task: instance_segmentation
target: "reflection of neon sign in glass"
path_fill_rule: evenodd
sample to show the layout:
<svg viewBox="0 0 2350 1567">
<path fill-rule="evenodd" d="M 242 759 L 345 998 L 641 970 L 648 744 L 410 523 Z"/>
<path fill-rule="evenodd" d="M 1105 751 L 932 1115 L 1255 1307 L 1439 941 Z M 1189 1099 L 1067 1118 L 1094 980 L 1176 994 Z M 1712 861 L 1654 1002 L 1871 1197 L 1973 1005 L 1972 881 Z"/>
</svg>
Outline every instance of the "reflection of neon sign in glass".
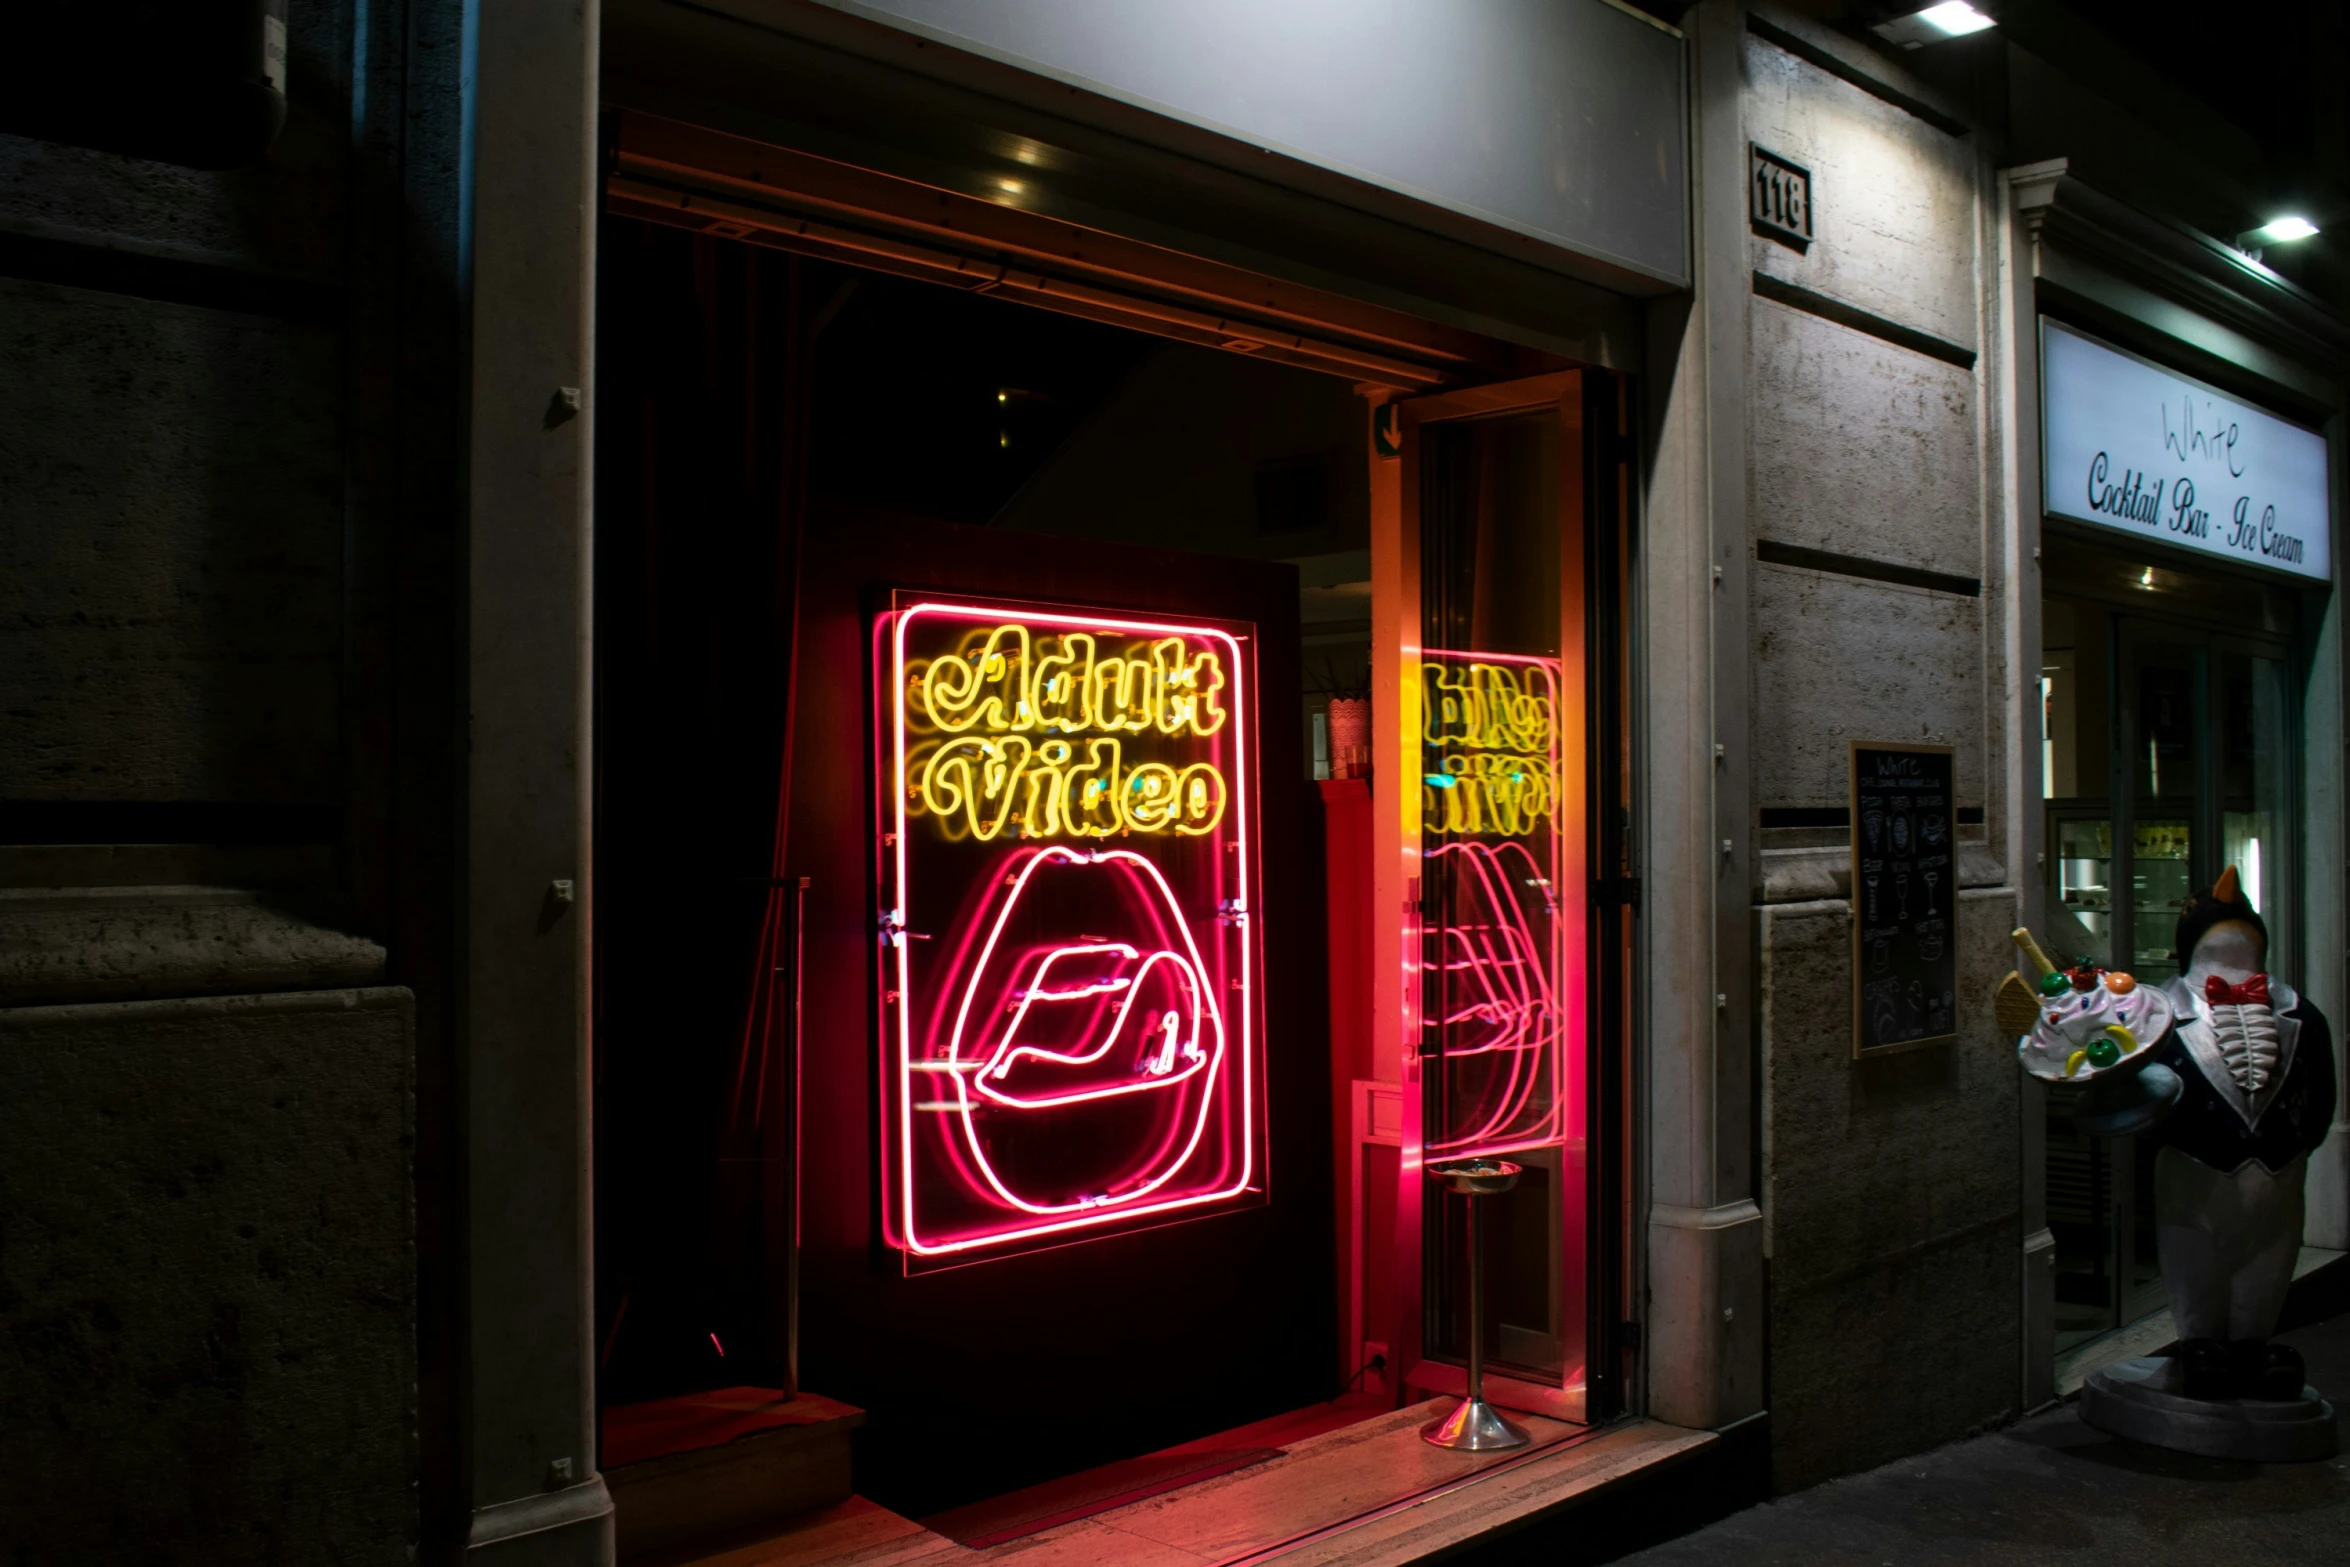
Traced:
<svg viewBox="0 0 2350 1567">
<path fill-rule="evenodd" d="M 1429 765 L 1423 781 L 1423 824 L 1429 831 L 1522 836 L 1536 832 L 1557 810 L 1558 661 L 1495 655 L 1453 655 L 1431 650 L 1423 659 L 1423 737 Z"/>
<path fill-rule="evenodd" d="M 1248 665 L 1241 637 L 1217 626 L 917 601 L 892 612 L 882 678 L 885 788 L 885 1222 L 889 1239 L 912 1259 L 965 1260 L 1077 1239 L 1088 1230 L 1262 1202 L 1262 1119 L 1249 888 L 1256 872 L 1250 835 Z"/>
<path fill-rule="evenodd" d="M 1559 662 L 1555 659 L 1428 650 L 1423 653 L 1423 862 L 1428 904 L 1430 1021 L 1441 1030 L 1446 1112 L 1426 1140 L 1430 1157 L 1498 1153 L 1553 1143 L 1564 1135 L 1570 1011 L 1562 999 L 1567 932 L 1559 895 L 1564 876 L 1557 810 L 1560 769 Z"/>
</svg>

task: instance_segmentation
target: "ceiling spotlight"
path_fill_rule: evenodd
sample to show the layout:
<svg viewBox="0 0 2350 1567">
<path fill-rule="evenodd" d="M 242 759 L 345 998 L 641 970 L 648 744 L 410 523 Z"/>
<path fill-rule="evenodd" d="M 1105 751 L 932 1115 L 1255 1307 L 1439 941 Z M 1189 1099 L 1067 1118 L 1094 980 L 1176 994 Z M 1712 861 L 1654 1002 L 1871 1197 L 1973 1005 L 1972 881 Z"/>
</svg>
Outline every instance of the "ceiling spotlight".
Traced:
<svg viewBox="0 0 2350 1567">
<path fill-rule="evenodd" d="M 2293 242 L 2307 239 L 2319 233 L 2318 227 L 2305 218 L 2297 215 L 2285 215 L 2237 236 L 2236 247 L 2257 259 L 2266 245 Z"/>
<path fill-rule="evenodd" d="M 1914 49 L 1927 44 L 1981 32 L 1996 25 L 1994 18 L 1983 13 L 1965 0 L 1945 0 L 1941 4 L 1877 25 L 1873 30 L 1881 37 L 1902 47 Z"/>
</svg>

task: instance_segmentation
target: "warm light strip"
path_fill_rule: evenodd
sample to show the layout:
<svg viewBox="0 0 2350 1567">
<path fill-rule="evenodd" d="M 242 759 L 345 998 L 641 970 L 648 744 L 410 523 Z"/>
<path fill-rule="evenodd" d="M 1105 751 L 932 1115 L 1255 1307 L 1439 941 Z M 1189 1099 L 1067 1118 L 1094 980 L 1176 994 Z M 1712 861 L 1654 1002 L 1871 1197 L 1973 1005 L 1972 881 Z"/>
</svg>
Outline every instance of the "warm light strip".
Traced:
<svg viewBox="0 0 2350 1567">
<path fill-rule="evenodd" d="M 1045 1237 L 1226 1200 L 1248 1189 L 1253 1180 L 1257 1110 L 1253 1068 L 1254 980 L 1252 943 L 1242 938 L 1237 965 L 1238 1074 L 1241 1099 L 1241 1155 L 1237 1177 L 1214 1191 L 1099 1206 L 1016 1229 L 939 1244 L 927 1243 L 915 1232 L 912 1072 L 948 1067 L 968 1124 L 969 1100 L 966 1075 L 952 1064 L 912 1062 L 910 962 L 902 927 L 888 933 L 895 961 L 897 1085 L 899 1243 L 916 1256 L 948 1256 L 1018 1240 Z M 907 631 L 921 616 L 934 615 L 973 621 L 1016 619 L 1026 623 L 1137 636 L 1210 639 L 1225 647 L 1232 672 L 1229 713 L 1234 749 L 1230 795 L 1239 895 L 1245 899 L 1250 866 L 1251 792 L 1247 769 L 1248 723 L 1239 639 L 1215 628 L 1010 609 L 993 611 L 969 605 L 921 602 L 896 611 L 892 627 L 892 801 L 894 896 L 902 911 L 908 882 Z M 983 1161 L 986 1178 L 1008 1202 L 1044 1217 L 1048 1211 L 1012 1198 Z M 1032 853 L 1025 874 L 1049 854 L 1078 855 L 1058 846 Z M 1185 1155 L 1195 1150 L 1206 1123 L 1204 1110 Z M 1133 1195 L 1148 1196 L 1163 1180 Z"/>
</svg>

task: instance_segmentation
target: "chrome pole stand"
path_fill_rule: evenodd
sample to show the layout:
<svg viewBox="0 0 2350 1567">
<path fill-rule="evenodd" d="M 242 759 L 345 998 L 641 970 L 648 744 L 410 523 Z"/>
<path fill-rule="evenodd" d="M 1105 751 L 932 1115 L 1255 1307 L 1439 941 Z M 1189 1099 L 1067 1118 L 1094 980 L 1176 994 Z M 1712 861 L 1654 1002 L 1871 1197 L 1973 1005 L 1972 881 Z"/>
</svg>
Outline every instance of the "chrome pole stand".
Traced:
<svg viewBox="0 0 2350 1567">
<path fill-rule="evenodd" d="M 1519 1165 L 1499 1159 L 1471 1158 L 1427 1164 L 1427 1176 L 1446 1190 L 1467 1198 L 1467 1235 L 1469 1254 L 1469 1338 L 1466 1397 L 1450 1414 L 1421 1428 L 1420 1438 L 1433 1445 L 1458 1451 L 1479 1452 L 1507 1451 L 1529 1444 L 1529 1433 L 1506 1418 L 1483 1399 L 1483 1258 L 1481 1212 L 1483 1200 L 1512 1189 L 1523 1170 Z"/>
</svg>

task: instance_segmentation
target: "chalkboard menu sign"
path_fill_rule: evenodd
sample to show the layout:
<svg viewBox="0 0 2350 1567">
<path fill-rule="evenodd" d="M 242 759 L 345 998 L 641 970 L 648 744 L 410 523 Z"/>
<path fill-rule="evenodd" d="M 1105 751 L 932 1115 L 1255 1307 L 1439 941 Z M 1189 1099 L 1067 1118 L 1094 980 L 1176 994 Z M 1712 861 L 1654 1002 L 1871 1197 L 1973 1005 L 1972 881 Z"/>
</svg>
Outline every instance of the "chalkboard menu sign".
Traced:
<svg viewBox="0 0 2350 1567">
<path fill-rule="evenodd" d="M 1956 864 L 1953 749 L 1939 746 L 1853 741 L 1849 745 L 1854 963 L 1854 1058 L 1953 1041 L 1956 1034 Z"/>
</svg>

